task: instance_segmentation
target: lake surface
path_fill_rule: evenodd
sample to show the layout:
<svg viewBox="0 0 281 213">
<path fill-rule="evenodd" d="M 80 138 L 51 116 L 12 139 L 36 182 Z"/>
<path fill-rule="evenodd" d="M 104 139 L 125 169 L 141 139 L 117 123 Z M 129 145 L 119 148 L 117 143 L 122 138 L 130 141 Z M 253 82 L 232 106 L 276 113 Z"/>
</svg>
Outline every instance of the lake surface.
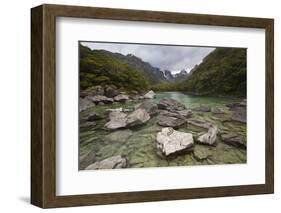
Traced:
<svg viewBox="0 0 281 213">
<path fill-rule="evenodd" d="M 117 155 L 122 155 L 128 160 L 129 168 L 157 167 L 168 166 L 180 166 L 203 165 L 226 164 L 246 163 L 247 156 L 246 150 L 231 146 L 224 143 L 219 140 L 216 146 L 210 146 L 195 144 L 194 149 L 205 151 L 208 149 L 211 154 L 207 159 L 199 160 L 192 153 L 181 155 L 171 159 L 162 158 L 157 155 L 156 140 L 157 133 L 161 131 L 162 127 L 157 124 L 157 116 L 151 118 L 147 123 L 142 126 L 129 129 L 110 131 L 104 129 L 104 125 L 107 121 L 107 117 L 106 110 L 121 107 L 125 109 L 132 109 L 145 100 L 137 101 L 130 101 L 124 104 L 118 103 L 92 107 L 80 113 L 81 125 L 83 122 L 81 118 L 85 117 L 94 111 L 99 113 L 106 118 L 98 121 L 96 126 L 85 128 L 80 128 L 79 154 L 80 162 L 80 169 L 83 169 L 90 164 Z M 202 105 L 213 107 L 218 107 L 224 110 L 225 114 L 216 115 L 210 112 L 193 112 L 192 118 L 207 121 L 215 125 L 222 131 L 239 134 L 246 140 L 246 124 L 235 122 L 224 122 L 230 118 L 232 113 L 224 104 L 238 102 L 242 100 L 234 98 L 213 97 L 195 96 L 189 95 L 179 92 L 158 92 L 154 100 L 146 100 L 147 101 L 159 102 L 162 98 L 172 98 L 186 105 L 187 108 L 193 108 Z M 178 131 L 187 132 L 194 134 L 200 134 L 203 130 L 190 125 L 186 125 L 178 129 Z"/>
</svg>

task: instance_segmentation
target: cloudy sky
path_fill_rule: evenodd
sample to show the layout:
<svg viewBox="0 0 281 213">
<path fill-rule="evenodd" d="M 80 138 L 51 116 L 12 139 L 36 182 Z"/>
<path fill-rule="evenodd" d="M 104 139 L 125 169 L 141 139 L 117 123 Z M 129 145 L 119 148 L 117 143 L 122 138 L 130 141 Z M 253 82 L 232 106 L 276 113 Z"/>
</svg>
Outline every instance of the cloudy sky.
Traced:
<svg viewBox="0 0 281 213">
<path fill-rule="evenodd" d="M 140 58 L 144 61 L 149 62 L 153 66 L 160 68 L 162 70 L 169 70 L 173 72 L 171 73 L 176 73 L 183 69 L 187 70 L 189 72 L 195 65 L 200 63 L 204 57 L 214 50 L 214 48 L 206 47 L 176 46 L 154 45 L 127 44 L 113 43 L 107 43 L 85 42 L 81 42 L 82 45 L 87 46 L 92 49 L 102 49 L 123 54 L 123 55 L 132 54 Z"/>
</svg>

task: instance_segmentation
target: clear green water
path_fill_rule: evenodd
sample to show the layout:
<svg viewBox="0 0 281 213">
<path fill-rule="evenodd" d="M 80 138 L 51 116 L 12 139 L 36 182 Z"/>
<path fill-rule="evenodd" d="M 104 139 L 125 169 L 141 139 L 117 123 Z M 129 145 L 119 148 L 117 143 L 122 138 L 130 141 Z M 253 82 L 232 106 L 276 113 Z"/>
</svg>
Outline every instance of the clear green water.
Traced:
<svg viewBox="0 0 281 213">
<path fill-rule="evenodd" d="M 132 133 L 127 140 L 112 140 L 112 132 L 122 135 L 126 134 L 122 130 L 110 131 L 103 129 L 107 117 L 105 113 L 106 109 L 110 109 L 122 107 L 125 108 L 131 108 L 144 101 L 131 101 L 124 104 L 113 104 L 93 107 L 88 109 L 80 114 L 80 118 L 85 117 L 93 111 L 97 112 L 104 115 L 105 119 L 98 121 L 96 126 L 89 128 L 84 128 L 80 129 L 80 133 L 79 152 L 81 169 L 90 164 L 115 155 L 121 155 L 127 158 L 129 164 L 129 168 L 158 167 L 165 166 L 178 166 L 201 165 L 246 163 L 246 150 L 227 145 L 223 143 L 219 140 L 216 146 L 213 147 L 195 144 L 195 148 L 199 150 L 209 149 L 211 156 L 204 160 L 197 160 L 193 153 L 182 155 L 172 159 L 163 159 L 156 154 L 157 150 L 155 145 L 156 135 L 163 128 L 156 124 L 157 120 L 157 116 L 150 119 L 145 125 L 131 129 Z M 193 111 L 193 118 L 204 120 L 208 121 L 218 126 L 221 131 L 232 132 L 236 133 L 242 136 L 246 139 L 246 125 L 235 122 L 224 122 L 222 121 L 231 117 L 231 112 L 225 106 L 225 104 L 240 101 L 239 99 L 216 97 L 193 96 L 178 92 L 162 92 L 157 94 L 156 98 L 150 101 L 157 102 L 164 98 L 172 98 L 184 104 L 189 108 L 193 108 L 203 104 L 211 107 L 216 106 L 222 108 L 226 113 L 222 115 L 215 115 L 210 112 L 205 113 Z M 199 134 L 206 131 L 190 125 L 185 125 L 177 131 L 189 132 L 195 134 Z"/>
</svg>

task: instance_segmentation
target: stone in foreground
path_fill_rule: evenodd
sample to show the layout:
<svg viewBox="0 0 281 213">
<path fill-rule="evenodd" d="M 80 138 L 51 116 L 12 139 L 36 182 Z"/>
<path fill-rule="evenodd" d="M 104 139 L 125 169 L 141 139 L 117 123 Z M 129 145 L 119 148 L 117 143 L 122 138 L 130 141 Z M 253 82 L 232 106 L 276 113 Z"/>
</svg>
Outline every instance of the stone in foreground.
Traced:
<svg viewBox="0 0 281 213">
<path fill-rule="evenodd" d="M 198 137 L 198 139 L 197 139 L 199 143 L 209 145 L 213 145 L 215 144 L 217 140 L 218 128 L 214 126 L 211 126 L 208 130 L 208 132 Z"/>
<path fill-rule="evenodd" d="M 91 170 L 108 169 L 116 169 L 123 168 L 127 167 L 127 162 L 126 158 L 122 158 L 121 155 L 116 155 L 118 156 L 114 156 L 92 164 L 87 167 L 86 166 L 86 170 Z"/>
<path fill-rule="evenodd" d="M 194 143 L 192 134 L 190 133 L 181 132 L 177 131 L 172 128 L 163 128 L 162 131 L 157 134 L 156 143 L 157 143 L 157 147 L 165 157 L 166 157 L 188 151 L 192 148 Z"/>
<path fill-rule="evenodd" d="M 143 96 L 145 97 L 143 98 L 147 99 L 151 99 L 155 98 L 156 94 L 151 90 Z"/>
<path fill-rule="evenodd" d="M 126 119 L 126 126 L 131 127 L 144 124 L 145 123 L 150 119 L 150 115 L 147 113 L 145 109 L 140 109 L 142 108 L 138 109 L 128 115 Z"/>
<path fill-rule="evenodd" d="M 109 117 L 110 121 L 105 124 L 105 127 L 108 129 L 117 129 L 122 128 L 126 126 L 126 120 L 127 114 L 124 113 L 120 111 L 112 111 L 111 113 L 110 111 Z"/>
</svg>

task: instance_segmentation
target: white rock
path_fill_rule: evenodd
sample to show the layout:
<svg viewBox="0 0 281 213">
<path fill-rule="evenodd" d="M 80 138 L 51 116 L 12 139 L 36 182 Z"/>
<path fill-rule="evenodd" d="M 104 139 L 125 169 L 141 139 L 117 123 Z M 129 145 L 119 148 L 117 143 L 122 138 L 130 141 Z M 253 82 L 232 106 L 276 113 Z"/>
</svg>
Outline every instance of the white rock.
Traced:
<svg viewBox="0 0 281 213">
<path fill-rule="evenodd" d="M 143 98 L 147 99 L 151 99 L 155 98 L 156 94 L 151 90 L 143 96 L 145 97 Z"/>
<path fill-rule="evenodd" d="M 198 139 L 197 139 L 199 143 L 210 145 L 214 145 L 217 140 L 218 128 L 214 126 L 211 126 L 208 130 L 208 132 L 198 137 Z"/>
<path fill-rule="evenodd" d="M 157 141 L 157 148 L 161 150 L 162 154 L 166 156 L 190 149 L 193 145 L 194 144 L 193 137 L 191 133 L 180 132 L 175 130 L 172 128 L 166 127 L 168 128 L 163 128 L 162 131 L 157 134 L 156 143 Z"/>
</svg>

